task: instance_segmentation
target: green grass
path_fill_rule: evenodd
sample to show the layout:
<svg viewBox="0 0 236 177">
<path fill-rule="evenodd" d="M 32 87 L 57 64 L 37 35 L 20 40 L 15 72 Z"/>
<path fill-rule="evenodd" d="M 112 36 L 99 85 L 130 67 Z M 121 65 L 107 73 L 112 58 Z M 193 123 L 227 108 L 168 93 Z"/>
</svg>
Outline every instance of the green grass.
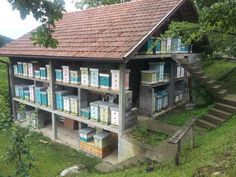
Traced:
<svg viewBox="0 0 236 177">
<path fill-rule="evenodd" d="M 139 123 L 135 129 L 130 133 L 131 136 L 143 143 L 148 145 L 155 146 L 159 145 L 160 142 L 168 138 L 168 135 L 165 134 L 160 132 L 153 132 L 148 130 L 146 125 L 142 124 Z"/>
<path fill-rule="evenodd" d="M 221 61 L 216 61 L 208 63 L 205 64 L 205 68 L 204 66 L 203 68 L 206 74 L 210 76 L 212 79 L 216 79 L 216 80 L 225 73 L 226 73 L 235 67 L 236 67 L 236 62 L 229 61 L 225 61 L 223 60 Z M 233 73 L 224 79 L 224 80 L 218 82 L 220 83 L 224 86 L 223 87 L 227 89 L 230 93 L 235 94 L 236 94 L 236 72 L 233 72 Z"/>
<path fill-rule="evenodd" d="M 186 122 L 196 116 L 199 117 L 205 114 L 209 108 L 210 107 L 205 107 L 203 108 L 197 108 L 193 110 L 184 110 L 184 108 L 182 108 L 176 109 L 171 112 L 159 117 L 158 116 L 158 120 L 162 121 L 162 122 L 179 126 L 183 126 Z"/>
</svg>

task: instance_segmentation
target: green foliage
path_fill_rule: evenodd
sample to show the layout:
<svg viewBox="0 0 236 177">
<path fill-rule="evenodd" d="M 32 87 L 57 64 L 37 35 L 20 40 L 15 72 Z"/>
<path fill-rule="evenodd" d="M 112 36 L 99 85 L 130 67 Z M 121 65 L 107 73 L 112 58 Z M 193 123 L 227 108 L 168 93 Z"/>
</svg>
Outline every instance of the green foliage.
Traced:
<svg viewBox="0 0 236 177">
<path fill-rule="evenodd" d="M 34 45 L 37 45 L 42 46 L 48 48 L 48 47 L 55 48 L 57 47 L 58 43 L 57 39 L 53 38 L 52 34 L 53 34 L 55 26 L 55 21 L 61 20 L 63 16 L 63 12 L 65 12 L 65 9 L 64 4 L 65 6 L 64 0 L 35 0 L 31 1 L 19 0 L 8 0 L 11 4 L 14 11 L 16 9 L 20 11 L 21 18 L 24 19 L 31 13 L 33 14 L 34 18 L 38 21 L 39 21 L 44 25 L 42 25 L 35 30 L 37 31 L 32 32 L 32 40 Z"/>
<path fill-rule="evenodd" d="M 145 144 L 153 146 L 157 146 L 160 142 L 166 139 L 167 139 L 168 136 L 166 134 L 159 132 L 153 132 L 148 130 L 146 125 L 142 124 L 138 124 L 136 128 L 131 132 L 131 136 L 132 136 L 140 141 Z"/>
<path fill-rule="evenodd" d="M 210 107 L 205 107 L 203 108 L 198 108 L 191 110 L 178 109 L 174 110 L 171 112 L 166 114 L 159 117 L 158 118 L 159 121 L 166 123 L 179 126 L 182 126 L 188 121 L 194 117 L 200 117 L 206 113 L 209 108 Z"/>
<path fill-rule="evenodd" d="M 121 2 L 121 0 L 77 0 L 75 3 L 75 7 L 79 9 L 83 9 L 91 7 L 95 7 L 99 6 L 104 5 L 116 4 Z M 130 0 L 126 0 L 126 2 L 128 1 Z"/>
<path fill-rule="evenodd" d="M 166 33 L 166 35 L 176 36 L 177 35 L 182 35 L 186 43 L 191 43 L 200 41 L 206 36 L 207 36 L 212 45 L 214 55 L 229 55 L 236 56 L 235 50 L 236 42 L 236 1 L 224 0 L 196 0 L 195 3 L 197 7 L 199 14 L 199 18 L 197 22 L 175 21 L 170 24 L 169 29 Z"/>
</svg>

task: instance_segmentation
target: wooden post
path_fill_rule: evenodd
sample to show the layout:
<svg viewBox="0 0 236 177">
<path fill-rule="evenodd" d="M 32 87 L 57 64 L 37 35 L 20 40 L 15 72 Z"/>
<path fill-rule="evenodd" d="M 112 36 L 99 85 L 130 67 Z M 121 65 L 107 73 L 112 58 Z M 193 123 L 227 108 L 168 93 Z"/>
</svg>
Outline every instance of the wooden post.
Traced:
<svg viewBox="0 0 236 177">
<path fill-rule="evenodd" d="M 177 152 L 175 158 L 175 163 L 178 167 L 180 164 L 180 160 L 178 159 L 180 159 L 181 145 L 181 141 L 180 139 L 177 145 Z"/>
<path fill-rule="evenodd" d="M 191 130 L 192 141 L 191 142 L 192 148 L 195 148 L 196 147 L 195 142 L 195 136 L 194 127 L 192 125 Z"/>
<path fill-rule="evenodd" d="M 54 70 L 55 72 L 54 63 L 53 64 L 52 60 L 49 61 L 50 75 L 50 85 L 49 83 L 50 89 L 49 91 L 51 95 L 51 105 L 53 110 L 57 109 L 56 108 L 55 99 L 55 77 Z M 52 138 L 53 140 L 57 139 L 57 117 L 53 112 L 52 114 Z"/>
<path fill-rule="evenodd" d="M 13 63 L 11 57 L 10 60 L 10 65 L 6 67 L 8 67 L 8 72 L 9 78 L 8 83 L 10 84 L 9 87 L 10 91 L 9 89 L 10 98 L 8 98 L 12 100 L 10 100 L 11 104 L 11 110 L 14 121 L 15 120 L 17 119 L 16 106 L 14 101 L 13 98 L 15 94 L 14 89 L 14 76 Z"/>
<path fill-rule="evenodd" d="M 169 89 L 169 93 L 170 91 L 169 96 L 169 106 L 172 107 L 174 106 L 175 90 L 175 83 L 176 67 L 176 63 L 173 59 L 171 62 L 171 65 L 170 82 Z"/>
</svg>

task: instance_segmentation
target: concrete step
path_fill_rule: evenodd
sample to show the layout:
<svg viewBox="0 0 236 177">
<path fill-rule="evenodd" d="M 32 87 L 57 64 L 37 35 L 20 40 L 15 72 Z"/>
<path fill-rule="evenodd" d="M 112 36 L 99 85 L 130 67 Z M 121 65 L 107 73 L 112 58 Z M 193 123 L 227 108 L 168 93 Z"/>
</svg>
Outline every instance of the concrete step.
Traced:
<svg viewBox="0 0 236 177">
<path fill-rule="evenodd" d="M 205 83 L 210 80 L 209 76 L 203 76 L 198 79 L 203 83 Z"/>
<path fill-rule="evenodd" d="M 212 85 L 211 87 L 212 91 L 217 92 L 218 92 L 222 89 L 222 85 Z"/>
<path fill-rule="evenodd" d="M 236 107 L 235 106 L 231 106 L 223 103 L 216 103 L 214 107 L 214 108 L 224 111 L 231 113 L 235 113 L 236 111 Z"/>
<path fill-rule="evenodd" d="M 236 99 L 234 95 L 230 96 L 232 95 L 228 95 L 227 97 L 223 98 L 221 102 L 222 102 L 231 106 L 235 106 L 236 108 Z"/>
<path fill-rule="evenodd" d="M 213 129 L 217 127 L 217 125 L 202 119 L 197 119 L 196 124 L 200 127 L 209 129 Z"/>
<path fill-rule="evenodd" d="M 202 77 L 206 74 L 203 73 L 205 72 L 201 70 L 196 72 L 195 72 L 192 74 L 196 76 L 194 77 L 199 77 L 197 78 Z"/>
<path fill-rule="evenodd" d="M 221 89 L 221 90 L 217 92 L 217 97 L 222 98 L 227 95 L 228 91 L 225 89 Z"/>
<path fill-rule="evenodd" d="M 203 120 L 205 120 L 214 124 L 218 124 L 217 125 L 222 123 L 225 122 L 225 119 L 219 117 L 208 113 L 209 114 L 207 114 L 203 116 Z"/>
<path fill-rule="evenodd" d="M 192 63 L 185 63 L 183 62 L 182 64 L 184 67 L 188 69 L 194 67 L 194 64 Z"/>
<path fill-rule="evenodd" d="M 220 118 L 227 119 L 232 115 L 232 113 L 220 110 L 221 109 L 211 108 L 208 112 L 209 114 L 220 117 Z"/>
<path fill-rule="evenodd" d="M 216 84 L 216 81 L 214 80 L 210 80 L 206 82 L 207 85 L 211 87 L 212 86 Z"/>
<path fill-rule="evenodd" d="M 197 67 L 193 66 L 195 67 L 190 67 L 189 70 L 189 72 L 194 73 L 192 72 L 197 72 L 201 70 L 199 67 Z"/>
</svg>

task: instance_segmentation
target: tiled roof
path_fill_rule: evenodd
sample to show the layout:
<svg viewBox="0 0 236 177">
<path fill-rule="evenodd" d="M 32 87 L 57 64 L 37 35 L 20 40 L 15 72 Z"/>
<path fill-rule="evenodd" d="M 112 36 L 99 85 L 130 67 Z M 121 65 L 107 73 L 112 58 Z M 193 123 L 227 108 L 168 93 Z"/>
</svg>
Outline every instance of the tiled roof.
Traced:
<svg viewBox="0 0 236 177">
<path fill-rule="evenodd" d="M 33 46 L 30 40 L 30 33 L 27 34 L 16 40 L 15 40 L 3 48 L 0 49 L 0 55 L 13 56 L 31 56 L 46 57 L 86 59 L 87 58 L 93 58 L 103 60 L 121 60 L 141 41 L 149 34 L 152 29 L 156 26 L 174 9 L 184 0 L 137 0 L 125 3 L 99 7 L 76 12 L 68 13 L 64 14 L 63 19 L 57 22 L 54 36 L 59 42 L 59 46 L 55 49 L 50 48 L 46 49 L 38 46 Z"/>
</svg>

